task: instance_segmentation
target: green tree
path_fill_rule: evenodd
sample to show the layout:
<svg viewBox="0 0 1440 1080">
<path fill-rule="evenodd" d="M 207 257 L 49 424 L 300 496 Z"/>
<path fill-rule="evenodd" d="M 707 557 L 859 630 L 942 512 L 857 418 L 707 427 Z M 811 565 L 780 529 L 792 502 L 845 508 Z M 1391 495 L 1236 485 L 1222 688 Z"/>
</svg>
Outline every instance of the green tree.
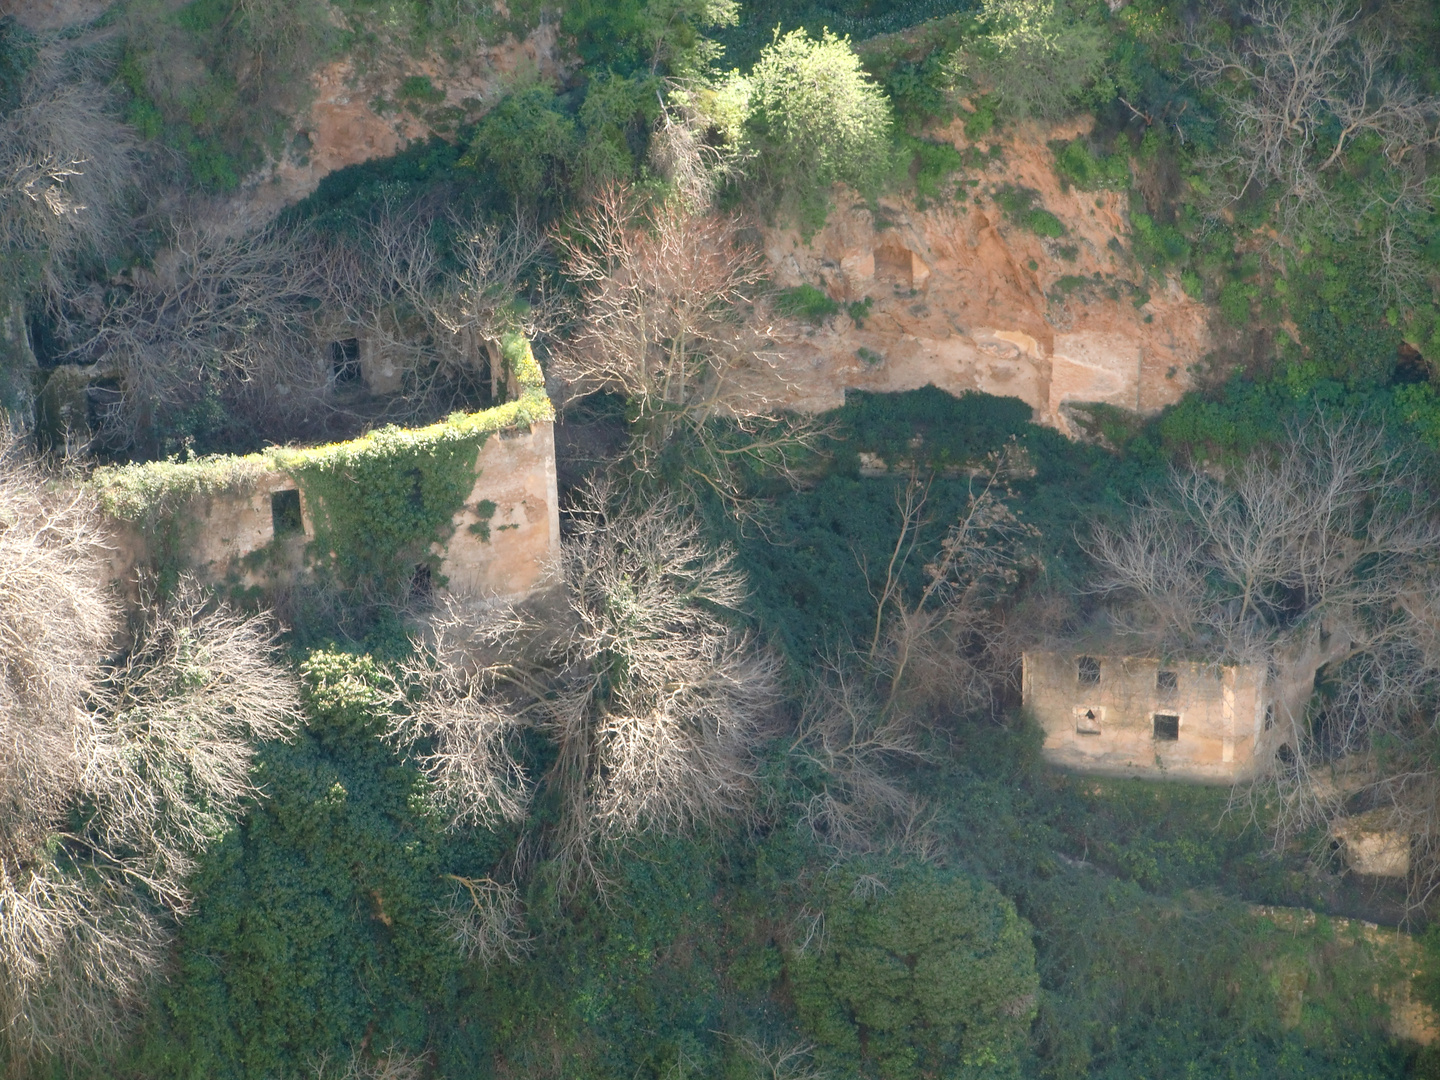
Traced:
<svg viewBox="0 0 1440 1080">
<path fill-rule="evenodd" d="M 801 1024 L 820 1047 L 826 1062 L 840 1072 L 861 1062 L 887 1080 L 917 1080 L 921 1077 L 981 1078 L 1017 1075 L 1018 1057 L 1036 1010 L 1038 985 L 1030 927 L 993 885 L 970 879 L 916 873 L 891 888 L 864 874 L 832 886 L 821 932 L 787 956 L 787 970 Z"/>
<path fill-rule="evenodd" d="M 1064 0 L 983 0 L 983 16 L 991 31 L 974 48 L 967 64 L 975 73 L 986 91 L 994 95 L 1001 110 L 1012 116 L 1057 119 L 1073 108 L 1081 92 L 1093 83 L 1103 70 L 1107 44 L 1102 30 L 1070 15 Z"/>
<path fill-rule="evenodd" d="M 563 190 L 563 175 L 574 153 L 576 133 L 574 120 L 563 111 L 553 88 L 537 83 L 518 89 L 499 103 L 480 124 L 463 163 L 480 166 L 489 170 L 509 197 L 519 204 L 532 205 Z"/>
<path fill-rule="evenodd" d="M 838 38 L 827 30 L 818 41 L 799 30 L 777 38 L 764 50 L 742 87 L 749 97 L 742 137 L 747 173 L 763 208 L 782 217 L 797 217 L 804 229 L 813 230 L 823 223 L 832 184 L 843 181 L 865 191 L 879 183 L 888 160 L 891 114 L 884 92 L 865 74 L 848 38 Z"/>
</svg>

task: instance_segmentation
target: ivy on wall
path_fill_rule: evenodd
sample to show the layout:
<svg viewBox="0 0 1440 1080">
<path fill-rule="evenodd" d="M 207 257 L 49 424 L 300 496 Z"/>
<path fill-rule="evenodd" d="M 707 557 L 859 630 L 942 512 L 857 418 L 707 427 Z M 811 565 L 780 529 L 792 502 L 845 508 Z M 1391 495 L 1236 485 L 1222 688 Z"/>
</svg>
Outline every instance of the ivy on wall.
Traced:
<svg viewBox="0 0 1440 1080">
<path fill-rule="evenodd" d="M 443 546 L 453 530 L 453 521 L 473 487 L 479 451 L 490 434 L 554 419 L 554 411 L 544 387 L 544 375 L 526 339 L 516 333 L 503 340 L 502 349 L 513 399 L 476 413 L 458 413 L 421 429 L 386 427 L 349 442 L 302 449 L 275 447 L 244 457 L 220 455 L 101 468 L 92 476 L 104 510 L 113 518 L 138 528 L 164 589 L 173 586 L 192 537 L 199 499 L 250 493 L 268 472 L 289 475 L 302 490 L 315 525 L 312 564 L 333 573 L 339 584 L 395 598 L 409 588 L 419 566 L 439 568 L 434 546 Z"/>
</svg>

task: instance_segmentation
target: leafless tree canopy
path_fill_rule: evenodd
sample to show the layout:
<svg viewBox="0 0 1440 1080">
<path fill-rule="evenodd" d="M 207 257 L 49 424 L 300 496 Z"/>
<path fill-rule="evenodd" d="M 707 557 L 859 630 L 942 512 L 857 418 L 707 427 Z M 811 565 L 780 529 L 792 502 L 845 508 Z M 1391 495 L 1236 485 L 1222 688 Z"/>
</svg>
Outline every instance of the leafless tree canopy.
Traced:
<svg viewBox="0 0 1440 1080">
<path fill-rule="evenodd" d="M 559 754 L 544 781 L 563 803 L 562 820 L 550 842 L 572 885 L 583 875 L 603 884 L 595 845 L 645 829 L 670 830 L 744 810 L 751 790 L 750 755 L 758 729 L 776 696 L 777 662 L 719 616 L 741 604 L 746 589 L 728 554 L 706 546 L 696 523 L 667 498 L 620 511 L 602 491 L 591 490 L 576 515 L 573 534 L 564 545 L 558 597 L 551 612 L 500 606 L 474 612 L 452 605 L 436 625 L 431 673 L 414 672 L 433 688 L 400 730 L 429 738 L 436 750 L 424 763 L 461 818 L 519 810 L 524 783 L 503 749 L 506 734 L 515 724 L 535 727 L 555 742 Z"/>
<path fill-rule="evenodd" d="M 119 604 L 104 586 L 107 575 L 98 514 L 85 488 L 42 473 L 19 457 L 12 440 L 0 465 L 0 789 L 0 1046 L 12 1066 L 36 1052 L 74 1054 L 110 1038 L 164 953 L 171 914 L 184 910 L 194 854 L 220 834 L 226 817 L 252 789 L 248 777 L 252 740 L 284 734 L 297 707 L 296 689 L 271 658 L 274 629 L 266 620 L 212 609 L 189 590 L 147 617 L 124 647 Z"/>
<path fill-rule="evenodd" d="M 313 337 L 311 313 L 316 298 L 326 295 L 326 283 L 314 244 L 301 232 L 276 226 L 246 233 L 212 224 L 182 223 L 172 228 L 167 244 L 149 268 L 135 267 L 121 288 L 94 286 L 70 297 L 64 309 L 63 337 L 76 343 L 70 358 L 79 361 L 101 360 L 121 380 L 125 407 L 109 418 L 110 429 L 101 433 L 105 443 L 122 449 L 136 441 L 160 409 L 185 406 L 207 397 L 235 399 L 238 385 L 273 404 L 283 418 L 289 401 L 302 410 L 327 379 Z"/>
<path fill-rule="evenodd" d="M 56 312 L 71 285 L 71 258 L 81 252 L 104 255 L 113 251 L 124 231 L 121 205 L 138 174 L 134 133 L 113 116 L 113 98 L 103 64 L 96 59 L 93 39 L 44 42 L 19 88 L 19 103 L 0 117 L 0 251 L 32 259 L 44 300 Z"/>
<path fill-rule="evenodd" d="M 681 430 L 692 437 L 699 450 L 705 479 L 728 492 L 726 459 L 744 454 L 783 468 L 787 453 L 806 441 L 805 428 L 781 411 L 787 387 L 776 366 L 773 317 L 764 300 L 765 269 L 761 253 L 741 239 L 742 223 L 734 218 L 696 211 L 684 198 L 645 206 L 623 189 L 611 187 L 556 237 L 569 276 L 581 285 L 581 310 L 575 335 L 554 356 L 553 371 L 577 395 L 605 389 L 627 397 L 637 412 L 634 460 L 645 470 Z M 708 429 L 715 419 L 735 420 L 750 437 L 731 447 L 722 446 Z"/>
<path fill-rule="evenodd" d="M 337 238 L 328 244 L 322 259 L 328 268 L 327 293 L 336 324 L 360 330 L 374 346 L 415 373 L 415 385 L 407 388 L 406 397 L 442 405 L 445 394 L 462 394 L 488 380 L 491 400 L 502 400 L 500 342 L 506 333 L 519 332 L 532 339 L 552 329 L 561 309 L 541 291 L 527 287 L 526 280 L 547 251 L 545 236 L 522 220 L 506 228 L 465 220 L 452 214 L 442 221 L 430 204 L 403 204 L 396 198 L 386 198 L 372 219 L 360 224 L 353 239 Z M 453 231 L 451 256 L 459 265 L 458 274 L 444 266 L 434 233 L 442 224 Z"/>
<path fill-rule="evenodd" d="M 1325 0 L 1316 4 L 1292 4 L 1282 0 L 1257 0 L 1247 8 L 1249 27 L 1230 44 L 1219 44 L 1208 34 L 1198 34 L 1189 42 L 1196 73 L 1221 97 L 1233 128 L 1233 142 L 1225 162 L 1241 177 L 1237 196 L 1253 185 L 1275 185 L 1289 209 L 1326 202 L 1323 175 L 1337 167 L 1347 149 L 1362 137 L 1375 141 L 1390 165 L 1409 172 L 1416 183 L 1423 181 L 1426 152 L 1435 142 L 1435 125 L 1440 105 L 1385 68 L 1395 52 L 1394 43 L 1363 20 L 1358 7 L 1345 0 Z M 1405 188 L 1408 198 L 1419 198 L 1420 189 L 1412 183 Z"/>
<path fill-rule="evenodd" d="M 820 842 L 842 850 L 866 850 L 885 826 L 913 854 L 926 855 L 930 844 L 923 809 L 896 779 L 897 767 L 926 758 L 926 734 L 934 734 L 934 715 L 992 710 L 1015 661 L 999 611 L 1004 592 L 1017 581 L 1035 530 L 1021 522 L 1008 502 L 1006 479 L 1015 465 L 1013 451 L 997 453 L 973 477 L 965 509 L 946 529 L 934 559 L 923 568 L 923 585 L 918 596 L 906 596 L 902 581 L 925 528 L 933 523 L 927 514 L 929 486 L 915 471 L 897 497 L 901 525 L 886 567 L 866 567 L 876 605 L 871 639 L 828 663 L 805 705 L 794 747 L 822 768 L 829 780 L 803 809 L 802 819 Z"/>
<path fill-rule="evenodd" d="M 1284 728 L 1295 762 L 1275 769 L 1267 781 L 1280 796 L 1282 836 L 1338 813 L 1357 791 L 1327 781 L 1331 767 L 1370 777 L 1368 798 L 1394 807 L 1397 823 L 1417 806 L 1404 790 L 1437 785 L 1431 765 L 1415 774 L 1414 750 L 1433 735 L 1436 715 L 1432 689 L 1440 670 L 1440 519 L 1414 468 L 1388 447 L 1384 431 L 1362 417 L 1316 418 L 1291 430 L 1287 443 L 1271 453 L 1256 452 L 1221 481 L 1198 467 L 1176 475 L 1169 491 L 1154 494 L 1122 528 L 1096 527 L 1090 547 L 1099 567 L 1098 588 L 1113 597 L 1115 627 L 1141 650 L 1181 652 L 1205 660 L 1267 664 L 1273 673 L 1277 720 Z M 1318 671 L 1329 687 L 1325 700 L 1311 698 Z M 1440 877 L 1433 855 L 1426 858 L 1429 891 Z M 1430 852 L 1440 838 L 1430 826 Z"/>
<path fill-rule="evenodd" d="M 210 401 L 249 419 L 272 438 L 314 437 L 316 430 L 344 431 L 347 416 L 356 424 L 427 420 L 484 399 L 500 400 L 499 338 L 509 331 L 537 334 L 550 325 L 551 304 L 519 302 L 516 291 L 544 249 L 543 236 L 522 226 L 502 230 L 456 219 L 447 223 L 457 234 L 452 253 L 462 264 L 458 274 L 442 265 L 434 208 L 388 200 L 348 236 L 321 235 L 305 227 L 273 224 L 257 229 L 182 218 L 172 226 L 165 245 L 148 268 L 135 267 L 122 282 L 71 288 L 58 309 L 59 336 L 72 344 L 66 360 L 97 364 L 121 383 L 121 406 L 103 418 L 102 445 L 121 450 L 138 441 L 160 413 Z M 361 337 L 377 361 L 393 363 L 403 392 L 372 400 L 337 396 L 327 341 Z"/>
</svg>

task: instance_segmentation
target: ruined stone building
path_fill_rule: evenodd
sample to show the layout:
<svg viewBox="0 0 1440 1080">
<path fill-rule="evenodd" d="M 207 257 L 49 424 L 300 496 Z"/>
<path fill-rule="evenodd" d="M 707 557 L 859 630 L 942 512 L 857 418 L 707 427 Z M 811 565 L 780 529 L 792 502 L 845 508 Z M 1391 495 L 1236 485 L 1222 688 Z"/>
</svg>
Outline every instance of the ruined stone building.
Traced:
<svg viewBox="0 0 1440 1080">
<path fill-rule="evenodd" d="M 1115 776 L 1145 775 L 1211 783 L 1231 783 L 1251 777 L 1269 766 L 1283 745 L 1283 725 L 1276 724 L 1278 679 L 1270 678 L 1264 664 L 1206 664 L 1188 661 L 1067 652 L 1027 652 L 1023 658 L 1023 701 L 1046 733 L 1042 751 L 1047 762 L 1076 771 Z"/>
<path fill-rule="evenodd" d="M 318 541 L 327 512 L 324 497 L 306 489 L 305 477 L 319 471 L 330 474 L 332 496 L 347 500 L 348 473 L 362 471 L 396 487 L 404 502 L 417 455 L 444 454 L 461 443 L 474 456 L 473 477 L 466 473 L 443 541 L 411 555 L 420 560 L 399 570 L 413 574 L 413 593 L 429 594 L 433 583 L 467 599 L 520 598 L 540 587 L 559 556 L 560 535 L 552 407 L 537 363 L 524 339 L 515 338 L 507 358 L 514 395 L 505 404 L 413 429 L 387 428 L 348 442 L 311 447 L 272 447 L 258 454 L 144 463 L 97 470 L 93 481 L 112 524 L 111 575 L 132 596 L 141 576 L 166 569 L 189 574 L 205 584 L 229 589 L 270 591 L 290 585 L 336 555 Z M 349 466 L 364 461 L 369 471 Z"/>
</svg>

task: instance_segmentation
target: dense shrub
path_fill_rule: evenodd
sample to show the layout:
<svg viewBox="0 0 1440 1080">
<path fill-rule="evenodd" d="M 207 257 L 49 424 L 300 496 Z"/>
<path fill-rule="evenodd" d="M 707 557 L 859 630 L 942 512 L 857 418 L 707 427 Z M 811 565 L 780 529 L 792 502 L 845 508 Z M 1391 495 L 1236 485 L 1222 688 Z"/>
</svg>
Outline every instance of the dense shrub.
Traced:
<svg viewBox="0 0 1440 1080">
<path fill-rule="evenodd" d="M 888 157 L 889 108 L 883 92 L 866 76 L 849 41 L 827 32 L 817 40 L 798 30 L 777 39 L 764 50 L 747 79 L 748 108 L 744 131 L 745 150 L 755 158 L 747 170 L 754 195 L 772 213 L 796 218 L 811 232 L 823 223 L 832 184 L 840 181 L 868 191 L 881 181 Z"/>
<path fill-rule="evenodd" d="M 1030 928 L 993 886 L 968 879 L 926 875 L 889 886 L 862 881 L 846 881 L 833 890 L 825 911 L 824 939 L 788 955 L 786 967 L 801 1024 L 843 1072 L 851 1072 L 860 1061 L 888 1080 L 909 1080 L 938 1075 L 959 1079 L 1018 1076 L 1019 1056 L 1036 1007 L 1038 986 Z"/>
</svg>

